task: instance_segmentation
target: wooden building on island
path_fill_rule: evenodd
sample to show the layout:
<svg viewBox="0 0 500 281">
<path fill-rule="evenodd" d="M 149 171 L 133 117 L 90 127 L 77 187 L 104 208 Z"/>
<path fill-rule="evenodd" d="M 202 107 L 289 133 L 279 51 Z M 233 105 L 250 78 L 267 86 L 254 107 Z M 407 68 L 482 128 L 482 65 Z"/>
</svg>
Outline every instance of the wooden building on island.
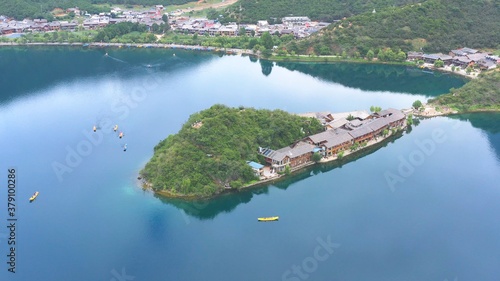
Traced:
<svg viewBox="0 0 500 281">
<path fill-rule="evenodd" d="M 314 135 L 309 136 L 298 142 L 289 146 L 276 150 L 268 148 L 259 148 L 259 153 L 265 157 L 265 161 L 277 172 L 283 172 L 288 165 L 293 169 L 312 162 L 312 156 L 315 152 L 319 152 L 324 157 L 337 156 L 338 153 L 347 149 L 354 144 L 369 141 L 384 133 L 382 131 L 404 126 L 406 121 L 406 115 L 399 110 L 391 108 L 372 114 L 368 117 L 362 118 L 356 118 L 350 121 L 345 120 L 345 118 L 342 114 L 338 114 L 335 120 L 335 114 L 327 114 L 321 113 L 315 114 L 307 113 L 317 117 L 323 124 L 325 131 Z M 332 124 L 337 121 L 335 128 L 331 130 Z"/>
<path fill-rule="evenodd" d="M 269 148 L 260 148 L 260 154 L 265 157 L 266 162 L 270 164 L 272 168 L 276 170 L 276 172 L 283 172 L 287 165 L 293 168 L 309 163 L 316 147 L 315 145 L 310 144 L 306 142 L 301 141 L 293 145 L 285 147 L 277 150 L 273 150 Z"/>
<path fill-rule="evenodd" d="M 341 130 L 326 130 L 326 131 L 307 137 L 305 140 L 311 144 L 313 144 L 317 147 L 322 148 L 323 154 L 324 157 L 335 156 L 338 152 L 346 149 L 352 145 L 353 139 L 351 135 L 345 131 Z"/>
</svg>

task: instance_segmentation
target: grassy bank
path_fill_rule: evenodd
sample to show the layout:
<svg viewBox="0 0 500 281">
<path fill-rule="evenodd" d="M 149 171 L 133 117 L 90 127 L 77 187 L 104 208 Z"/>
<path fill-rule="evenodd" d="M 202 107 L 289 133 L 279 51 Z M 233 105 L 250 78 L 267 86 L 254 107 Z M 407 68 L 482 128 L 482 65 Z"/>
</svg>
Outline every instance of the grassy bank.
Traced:
<svg viewBox="0 0 500 281">
<path fill-rule="evenodd" d="M 500 111 L 500 69 L 497 69 L 481 73 L 478 78 L 471 81 L 459 89 L 450 89 L 450 93 L 438 97 L 434 99 L 429 100 L 429 105 L 436 107 L 448 107 L 453 109 L 459 113 L 493 111 Z"/>
</svg>

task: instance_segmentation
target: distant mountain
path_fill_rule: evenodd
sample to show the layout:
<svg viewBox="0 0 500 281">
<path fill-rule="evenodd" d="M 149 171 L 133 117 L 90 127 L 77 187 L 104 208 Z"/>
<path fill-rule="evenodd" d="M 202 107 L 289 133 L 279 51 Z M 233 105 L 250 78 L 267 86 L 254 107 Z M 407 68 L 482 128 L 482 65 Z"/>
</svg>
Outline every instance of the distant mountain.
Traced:
<svg viewBox="0 0 500 281">
<path fill-rule="evenodd" d="M 152 6 L 161 4 L 162 5 L 183 4 L 189 2 L 189 0 L 4 0 L 0 2 L 0 15 L 3 15 L 16 18 L 16 19 L 21 20 L 25 18 L 51 18 L 50 12 L 54 9 L 59 8 L 65 9 L 69 8 L 78 7 L 82 10 L 88 11 L 90 13 L 109 12 L 109 9 L 104 10 L 99 4 L 110 4 L 141 5 Z"/>
<path fill-rule="evenodd" d="M 314 51 L 317 55 L 319 50 L 323 50 L 323 53 L 339 54 L 345 51 L 351 55 L 357 52 L 363 56 L 371 49 L 376 53 L 378 49 L 382 49 L 388 47 L 405 51 L 414 50 L 422 50 L 428 52 L 444 52 L 461 47 L 482 48 L 498 48 L 500 35 L 500 1 L 488 0 L 478 0 L 474 1 L 462 0 L 429 0 L 419 4 L 413 4 L 400 7 L 392 7 L 352 17 L 332 25 L 318 34 L 300 42 L 292 47 L 297 49 L 296 53 L 310 53 Z"/>
<path fill-rule="evenodd" d="M 302 0 L 241 0 L 231 6 L 222 13 L 224 17 L 223 21 L 239 21 L 249 23 L 254 23 L 260 20 L 268 20 L 273 24 L 274 20 L 279 21 L 280 18 L 288 16 L 307 16 L 314 20 L 325 21 L 331 21 L 367 12 L 393 6 L 398 6 L 419 2 L 416 0 L 324 0 L 310 0 L 306 1 Z"/>
</svg>

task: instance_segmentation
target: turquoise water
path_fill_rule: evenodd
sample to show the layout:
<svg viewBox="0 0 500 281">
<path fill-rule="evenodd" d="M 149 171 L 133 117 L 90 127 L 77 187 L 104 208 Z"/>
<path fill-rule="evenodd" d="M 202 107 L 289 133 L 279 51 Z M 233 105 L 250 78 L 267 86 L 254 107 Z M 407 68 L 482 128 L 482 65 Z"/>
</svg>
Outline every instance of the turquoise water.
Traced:
<svg viewBox="0 0 500 281">
<path fill-rule="evenodd" d="M 402 68 L 387 76 L 372 74 L 387 71 L 383 66 L 367 72 L 359 64 L 350 71 L 348 66 L 328 65 L 310 66 L 273 64 L 252 61 L 248 58 L 165 50 L 8 49 L 0 49 L 1 88 L 0 107 L 0 176 L 5 184 L 9 166 L 17 169 L 17 223 L 16 274 L 7 272 L 8 265 L 2 260 L 0 280 L 133 280 L 205 280 L 456 280 L 495 280 L 500 274 L 499 204 L 500 156 L 500 114 L 480 114 L 422 120 L 408 132 L 388 143 L 365 152 L 348 162 L 314 167 L 278 183 L 221 197 L 208 202 L 189 202 L 161 199 L 135 186 L 137 173 L 151 156 L 155 145 L 169 134 L 176 133 L 191 114 L 217 103 L 301 112 L 367 109 L 372 106 L 408 108 L 415 99 L 423 100 L 464 84 L 462 79 L 451 76 L 434 77 L 432 82 L 416 89 L 412 85 L 424 83 L 414 70 Z M 2 187 L 0 216 L 2 225 L 7 225 L 7 190 Z M 0 229 L 0 254 L 6 262 L 8 251 L 6 227 Z M 256 217 L 280 215 L 280 222 L 258 223 Z M 126 136 L 121 140 L 109 127 L 117 123 Z M 37 190 L 41 193 L 31 205 L 27 199 Z M 95 123 L 101 128 L 97 133 L 90 132 Z M 350 79 L 349 71 L 359 79 Z"/>
</svg>

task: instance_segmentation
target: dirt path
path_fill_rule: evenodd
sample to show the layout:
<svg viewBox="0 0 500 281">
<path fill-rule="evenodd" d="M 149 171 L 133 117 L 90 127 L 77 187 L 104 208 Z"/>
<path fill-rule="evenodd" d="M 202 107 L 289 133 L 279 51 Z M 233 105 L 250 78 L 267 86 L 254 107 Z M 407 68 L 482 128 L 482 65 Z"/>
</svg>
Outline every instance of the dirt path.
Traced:
<svg viewBox="0 0 500 281">
<path fill-rule="evenodd" d="M 187 12 L 194 11 L 198 11 L 210 8 L 214 8 L 216 9 L 228 6 L 233 4 L 237 2 L 239 0 L 225 0 L 218 3 L 202 3 L 199 1 L 196 5 L 195 3 L 196 6 L 188 9 L 184 9 L 181 11 L 185 13 Z"/>
</svg>

